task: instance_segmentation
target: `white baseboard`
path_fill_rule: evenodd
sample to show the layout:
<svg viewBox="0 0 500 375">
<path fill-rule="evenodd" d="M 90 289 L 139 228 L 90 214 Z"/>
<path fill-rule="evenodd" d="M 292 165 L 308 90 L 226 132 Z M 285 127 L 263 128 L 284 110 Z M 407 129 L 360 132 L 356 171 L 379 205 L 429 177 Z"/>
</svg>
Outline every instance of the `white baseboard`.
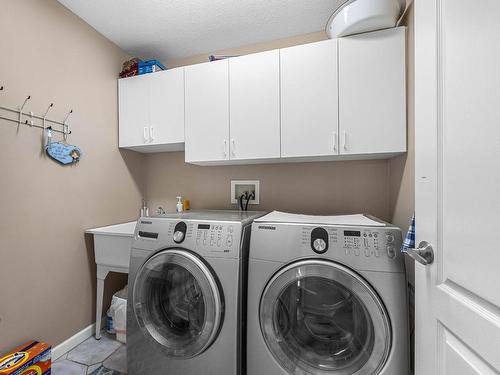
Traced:
<svg viewBox="0 0 500 375">
<path fill-rule="evenodd" d="M 95 331 L 95 323 L 85 328 L 63 342 L 56 346 L 52 348 L 52 361 L 54 361 L 61 357 L 80 344 L 86 340 L 94 335 Z M 104 318 L 101 327 L 105 327 L 105 320 Z"/>
</svg>

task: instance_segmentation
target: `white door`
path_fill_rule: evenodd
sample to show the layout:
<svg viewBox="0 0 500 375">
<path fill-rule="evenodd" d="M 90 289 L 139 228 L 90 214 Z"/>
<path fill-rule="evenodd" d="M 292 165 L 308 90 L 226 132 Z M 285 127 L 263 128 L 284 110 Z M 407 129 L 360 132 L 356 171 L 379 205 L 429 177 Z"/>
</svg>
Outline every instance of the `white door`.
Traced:
<svg viewBox="0 0 500 375">
<path fill-rule="evenodd" d="M 416 227 L 417 242 L 427 240 L 434 248 L 435 262 L 426 266 L 416 264 L 416 375 L 442 374 L 453 375 L 500 374 L 500 250 L 497 238 L 500 220 L 500 21 L 500 2 L 496 0 L 471 1 L 467 0 L 417 0 L 415 4 L 416 70 L 415 74 L 416 90 Z"/>
<path fill-rule="evenodd" d="M 220 161 L 229 159 L 229 82 L 228 59 L 185 67 L 185 158 L 186 162 Z"/>
<path fill-rule="evenodd" d="M 149 142 L 149 89 L 149 80 L 146 74 L 145 76 L 132 77 L 118 80 L 119 94 L 119 147 L 139 146 Z"/>
<path fill-rule="evenodd" d="M 280 158 L 280 105 L 279 100 L 280 96 L 279 77 L 279 49 L 267 52 L 253 54 L 235 58 L 229 59 L 230 107 L 230 159 L 234 160 L 249 159 Z"/>
<path fill-rule="evenodd" d="M 178 68 L 155 73 L 150 75 L 150 142 L 152 144 L 172 144 L 184 142 L 184 68 Z"/>
<path fill-rule="evenodd" d="M 340 154 L 390 153 L 406 151 L 406 109 L 405 28 L 398 28 L 339 39 L 339 110 Z"/>
<path fill-rule="evenodd" d="M 338 80 L 337 57 L 337 40 L 329 40 L 282 49 L 280 50 L 281 88 L 281 131 L 282 157 L 318 156 L 338 154 Z"/>
</svg>

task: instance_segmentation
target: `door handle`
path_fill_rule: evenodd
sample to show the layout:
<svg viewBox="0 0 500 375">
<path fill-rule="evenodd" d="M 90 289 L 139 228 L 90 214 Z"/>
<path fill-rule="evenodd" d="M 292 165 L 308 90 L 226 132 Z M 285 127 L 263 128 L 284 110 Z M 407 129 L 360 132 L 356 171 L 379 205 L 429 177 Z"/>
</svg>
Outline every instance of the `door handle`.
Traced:
<svg viewBox="0 0 500 375">
<path fill-rule="evenodd" d="M 345 130 L 343 133 L 343 148 L 346 152 L 348 150 L 347 139 L 347 133 Z"/>
<path fill-rule="evenodd" d="M 223 141 L 223 148 L 224 158 L 227 158 L 227 141 L 225 138 Z"/>
<path fill-rule="evenodd" d="M 336 152 L 337 150 L 337 145 L 338 141 L 337 132 L 333 132 L 333 151 Z"/>
<path fill-rule="evenodd" d="M 431 265 L 434 261 L 434 252 L 432 247 L 427 241 L 421 241 L 417 249 L 411 248 L 404 253 L 416 261 L 423 265 Z"/>
<path fill-rule="evenodd" d="M 143 132 L 144 140 L 145 142 L 149 141 L 149 132 L 148 127 L 144 127 Z"/>
<path fill-rule="evenodd" d="M 233 157 L 236 156 L 235 151 L 235 141 L 233 138 L 231 141 L 231 153 Z"/>
<path fill-rule="evenodd" d="M 154 128 L 152 125 L 150 128 L 150 141 L 153 141 L 155 139 L 154 132 Z"/>
</svg>

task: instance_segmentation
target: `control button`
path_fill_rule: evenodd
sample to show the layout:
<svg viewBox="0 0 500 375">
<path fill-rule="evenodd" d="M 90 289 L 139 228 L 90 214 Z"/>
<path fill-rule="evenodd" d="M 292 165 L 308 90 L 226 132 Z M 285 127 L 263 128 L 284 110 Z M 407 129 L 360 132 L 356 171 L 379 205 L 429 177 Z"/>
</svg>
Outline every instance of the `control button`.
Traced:
<svg viewBox="0 0 500 375">
<path fill-rule="evenodd" d="M 365 238 L 364 241 L 364 245 L 365 247 L 369 247 L 369 244 L 368 239 Z"/>
<path fill-rule="evenodd" d="M 369 249 L 365 249 L 364 252 L 365 257 L 370 257 L 370 250 Z"/>
<path fill-rule="evenodd" d="M 317 238 L 313 243 L 313 247 L 315 251 L 321 253 L 325 251 L 326 247 L 326 243 L 323 239 L 319 238 Z"/>
<path fill-rule="evenodd" d="M 203 241 L 203 245 L 206 246 L 207 245 L 207 241 L 205 238 Z"/>
<path fill-rule="evenodd" d="M 395 258 L 396 256 L 396 254 L 394 246 L 387 246 L 386 251 L 387 249 L 387 253 L 390 258 Z"/>
<path fill-rule="evenodd" d="M 360 250 L 358 249 L 354 249 L 354 252 L 355 256 L 359 256 L 360 254 Z"/>
<path fill-rule="evenodd" d="M 227 238 L 226 242 L 228 246 L 231 246 L 233 241 L 233 239 L 232 235 L 228 235 Z"/>
<path fill-rule="evenodd" d="M 373 235 L 376 239 L 378 237 L 378 233 L 374 233 Z"/>
<path fill-rule="evenodd" d="M 380 257 L 380 252 L 377 250 L 374 251 L 375 257 L 379 258 L 377 257 Z"/>
<path fill-rule="evenodd" d="M 213 246 L 214 244 L 214 239 L 211 239 L 210 244 L 210 246 Z"/>
<path fill-rule="evenodd" d="M 394 241 L 394 236 L 390 234 L 389 233 L 386 237 L 387 242 L 389 243 L 393 243 Z"/>
<path fill-rule="evenodd" d="M 349 256 L 351 253 L 351 252 L 349 248 L 346 248 L 345 251 L 345 255 Z"/>
<path fill-rule="evenodd" d="M 233 233 L 233 226 L 229 226 L 228 229 L 228 231 L 229 233 Z"/>
<path fill-rule="evenodd" d="M 222 243 L 221 239 L 218 239 L 217 244 L 218 247 L 220 247 Z"/>
</svg>

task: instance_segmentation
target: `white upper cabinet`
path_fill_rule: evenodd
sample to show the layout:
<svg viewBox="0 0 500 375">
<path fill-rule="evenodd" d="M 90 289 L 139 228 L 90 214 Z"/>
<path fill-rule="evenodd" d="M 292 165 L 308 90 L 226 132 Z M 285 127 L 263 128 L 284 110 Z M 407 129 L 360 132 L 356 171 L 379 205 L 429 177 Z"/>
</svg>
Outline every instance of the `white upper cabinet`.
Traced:
<svg viewBox="0 0 500 375">
<path fill-rule="evenodd" d="M 339 39 L 339 108 L 340 154 L 376 154 L 406 152 L 406 127 L 405 42 L 405 28 L 398 28 Z"/>
<path fill-rule="evenodd" d="M 119 147 L 130 147 L 142 145 L 149 141 L 149 81 L 147 76 L 144 75 L 130 78 L 122 79 L 118 80 L 119 94 Z"/>
<path fill-rule="evenodd" d="M 185 67 L 185 135 L 186 139 L 185 156 L 186 162 L 193 162 L 220 161 L 229 160 L 229 60 L 211 62 Z"/>
<path fill-rule="evenodd" d="M 229 59 L 229 65 L 230 141 L 230 160 L 242 160 L 280 157 L 280 117 L 279 50 L 268 51 Z"/>
<path fill-rule="evenodd" d="M 155 145 L 168 144 L 184 144 L 184 69 L 173 69 L 156 73 L 150 76 L 150 143 Z"/>
<path fill-rule="evenodd" d="M 300 157 L 334 155 L 338 155 L 338 80 L 337 57 L 337 40 L 328 40 L 319 42 L 287 48 L 281 50 L 281 156 L 286 157 Z"/>
<path fill-rule="evenodd" d="M 184 68 L 179 68 L 151 74 L 147 74 L 119 80 L 119 147 L 127 148 L 141 152 L 172 151 L 184 149 Z"/>
</svg>

